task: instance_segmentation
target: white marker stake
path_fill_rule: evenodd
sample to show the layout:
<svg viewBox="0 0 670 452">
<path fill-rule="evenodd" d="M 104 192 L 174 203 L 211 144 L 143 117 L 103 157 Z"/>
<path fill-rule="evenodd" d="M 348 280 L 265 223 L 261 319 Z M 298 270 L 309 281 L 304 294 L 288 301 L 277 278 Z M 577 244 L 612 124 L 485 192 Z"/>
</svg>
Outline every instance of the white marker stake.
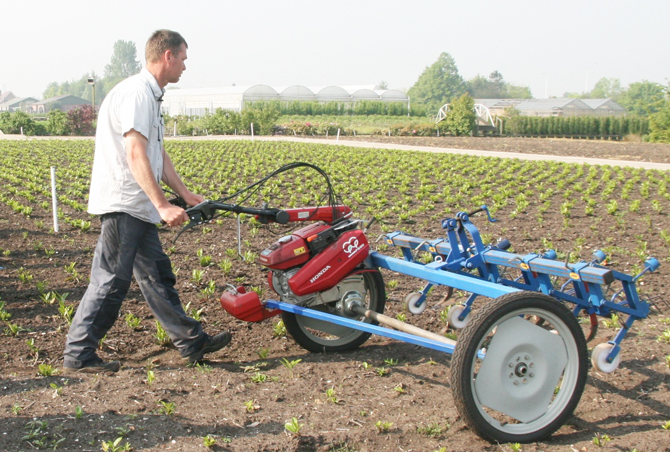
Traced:
<svg viewBox="0 0 670 452">
<path fill-rule="evenodd" d="M 57 209 L 57 205 L 56 182 L 56 176 L 55 172 L 56 168 L 53 166 L 51 166 L 51 174 L 52 196 L 53 222 L 54 224 L 54 232 L 59 232 L 58 222 Z"/>
</svg>

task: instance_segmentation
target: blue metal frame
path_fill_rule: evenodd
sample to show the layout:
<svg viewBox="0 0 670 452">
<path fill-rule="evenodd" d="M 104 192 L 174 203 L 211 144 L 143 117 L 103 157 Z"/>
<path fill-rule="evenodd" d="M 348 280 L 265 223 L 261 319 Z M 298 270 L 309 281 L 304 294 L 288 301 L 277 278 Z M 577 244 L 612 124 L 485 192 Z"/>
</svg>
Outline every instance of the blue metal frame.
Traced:
<svg viewBox="0 0 670 452">
<path fill-rule="evenodd" d="M 575 305 L 573 312 L 576 316 L 583 310 L 588 314 L 607 316 L 614 312 L 628 315 L 621 329 L 611 343 L 613 347 L 606 361 L 612 362 L 620 350 L 620 344 L 635 320 L 646 318 L 649 313 L 649 304 L 639 298 L 634 284 L 646 271 L 656 271 L 660 263 L 653 257 L 645 262 L 645 269 L 638 275 L 634 277 L 597 265 L 607 257 L 602 251 L 595 251 L 595 261 L 571 263 L 557 261 L 555 252 L 551 249 L 543 255 L 534 254 L 522 255 L 511 253 L 492 245 L 484 246 L 478 228 L 470 221 L 468 213 L 460 212 L 454 218 L 442 220 L 442 227 L 446 230 L 447 240 L 440 239 L 428 240 L 397 231 L 386 235 L 387 244 L 402 248 L 404 260 L 372 252 L 370 258 L 372 265 L 423 279 L 430 284 L 450 286 L 471 293 L 460 316 L 461 320 L 468 314 L 476 297 L 482 295 L 493 298 L 519 290 L 540 292 Z M 416 261 L 413 254 L 421 251 L 430 252 L 434 258 L 434 262 L 426 264 Z M 521 276 L 513 280 L 501 277 L 500 266 L 518 270 Z M 607 301 L 604 289 L 617 281 L 623 287 Z M 487 213 L 489 221 L 493 221 L 485 205 L 479 209 Z M 558 279 L 567 280 L 559 287 L 555 286 Z M 571 288 L 573 293 L 568 292 L 565 288 Z"/>
</svg>

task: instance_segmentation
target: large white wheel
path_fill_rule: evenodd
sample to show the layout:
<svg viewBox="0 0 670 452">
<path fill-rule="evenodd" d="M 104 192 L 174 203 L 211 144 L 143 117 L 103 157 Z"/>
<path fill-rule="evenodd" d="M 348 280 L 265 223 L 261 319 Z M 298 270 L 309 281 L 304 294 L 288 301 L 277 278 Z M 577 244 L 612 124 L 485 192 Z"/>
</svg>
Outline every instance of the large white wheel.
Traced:
<svg viewBox="0 0 670 452">
<path fill-rule="evenodd" d="M 427 301 L 424 299 L 422 303 L 419 306 L 418 303 L 422 296 L 421 292 L 413 292 L 408 294 L 404 301 L 403 306 L 407 311 L 414 315 L 418 315 L 424 312 L 427 306 Z"/>
<path fill-rule="evenodd" d="M 351 350 L 357 348 L 372 335 L 366 332 L 339 325 L 333 323 L 283 311 L 281 315 L 288 332 L 299 345 L 312 352 L 338 352 Z M 348 291 L 354 288 L 360 295 L 364 306 L 368 309 L 382 314 L 385 306 L 385 292 L 383 280 L 379 270 L 365 272 L 345 278 L 341 283 L 347 284 Z M 354 319 L 360 320 L 367 323 L 377 324 L 369 319 L 361 316 L 344 314 L 336 301 L 311 307 L 313 309 Z"/>
<path fill-rule="evenodd" d="M 569 310 L 548 296 L 532 292 L 516 292 L 495 299 L 479 309 L 461 333 L 452 361 L 451 382 L 456 405 L 465 422 L 480 436 L 488 441 L 501 443 L 532 442 L 545 438 L 561 427 L 577 406 L 585 385 L 588 367 L 588 356 L 585 339 L 578 322 Z"/>
<path fill-rule="evenodd" d="M 591 360 L 593 367 L 599 371 L 606 373 L 610 373 L 617 369 L 621 360 L 621 353 L 618 353 L 617 355 L 611 363 L 607 362 L 607 358 L 614 346 L 608 343 L 601 343 L 594 348 L 592 352 Z"/>
<path fill-rule="evenodd" d="M 469 322 L 471 318 L 470 312 L 462 321 L 459 318 L 465 309 L 465 305 L 454 305 L 449 308 L 447 318 L 449 326 L 455 329 L 463 329 Z"/>
</svg>

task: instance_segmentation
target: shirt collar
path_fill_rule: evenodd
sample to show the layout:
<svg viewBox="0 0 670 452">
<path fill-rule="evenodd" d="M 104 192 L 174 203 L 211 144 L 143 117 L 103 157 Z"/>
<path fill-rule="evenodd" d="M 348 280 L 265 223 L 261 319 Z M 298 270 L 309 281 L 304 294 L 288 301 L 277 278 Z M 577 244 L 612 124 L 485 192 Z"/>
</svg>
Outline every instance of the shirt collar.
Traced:
<svg viewBox="0 0 670 452">
<path fill-rule="evenodd" d="M 164 90 L 160 88 L 153 74 L 145 68 L 142 68 L 140 74 L 147 82 L 151 88 L 152 91 L 157 101 L 162 101 L 163 99 Z"/>
</svg>

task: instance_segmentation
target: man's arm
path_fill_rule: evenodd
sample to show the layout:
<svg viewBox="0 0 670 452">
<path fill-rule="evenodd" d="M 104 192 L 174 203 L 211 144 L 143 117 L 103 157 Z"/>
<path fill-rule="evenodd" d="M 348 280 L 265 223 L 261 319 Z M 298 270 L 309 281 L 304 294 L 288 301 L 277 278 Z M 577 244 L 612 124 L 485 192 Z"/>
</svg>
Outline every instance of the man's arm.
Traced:
<svg viewBox="0 0 670 452">
<path fill-rule="evenodd" d="M 188 216 L 182 208 L 170 204 L 164 194 L 153 173 L 146 151 L 148 141 L 143 135 L 134 130 L 130 130 L 125 136 L 127 160 L 131 173 L 157 209 L 162 219 L 170 226 L 177 226 L 189 220 Z M 171 161 L 172 170 L 174 171 Z"/>
</svg>

